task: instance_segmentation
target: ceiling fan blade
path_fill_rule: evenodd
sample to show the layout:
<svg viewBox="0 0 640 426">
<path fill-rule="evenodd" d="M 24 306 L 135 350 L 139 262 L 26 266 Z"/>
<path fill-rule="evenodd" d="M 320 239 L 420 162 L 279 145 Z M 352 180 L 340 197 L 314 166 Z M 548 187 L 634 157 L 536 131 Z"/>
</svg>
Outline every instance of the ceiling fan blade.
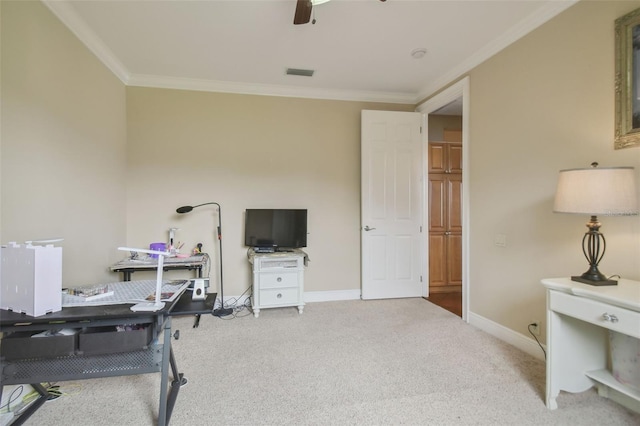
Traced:
<svg viewBox="0 0 640 426">
<path fill-rule="evenodd" d="M 294 18 L 294 24 L 296 25 L 309 23 L 311 17 L 312 5 L 312 0 L 297 0 L 296 8 Z"/>
</svg>

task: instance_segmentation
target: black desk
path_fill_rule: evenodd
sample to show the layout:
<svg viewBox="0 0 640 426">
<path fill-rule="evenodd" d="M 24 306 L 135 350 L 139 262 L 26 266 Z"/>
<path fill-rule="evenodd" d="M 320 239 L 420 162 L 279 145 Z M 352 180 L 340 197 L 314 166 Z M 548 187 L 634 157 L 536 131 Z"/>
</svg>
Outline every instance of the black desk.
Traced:
<svg viewBox="0 0 640 426">
<path fill-rule="evenodd" d="M 178 299 L 174 308 L 170 313 L 170 316 L 195 315 L 196 318 L 194 322 L 193 328 L 197 328 L 199 325 L 201 314 L 205 313 L 206 314 L 212 313 L 214 308 L 217 293 L 210 293 L 206 295 L 206 299 L 202 301 L 195 301 L 191 300 L 192 291 L 189 288 L 182 297 Z"/>
<path fill-rule="evenodd" d="M 181 385 L 186 384 L 186 379 L 179 373 L 171 345 L 171 317 L 178 315 L 198 315 L 212 312 L 216 294 L 209 294 L 205 301 L 191 301 L 191 292 L 186 292 L 172 303 L 167 303 L 162 310 L 155 312 L 134 312 L 130 310 L 131 304 L 127 304 L 64 308 L 58 312 L 36 317 L 4 310 L 0 310 L 0 331 L 5 333 L 4 339 L 9 337 L 9 333 L 25 331 L 39 331 L 111 326 L 134 324 L 143 324 L 150 328 L 152 339 L 148 346 L 124 352 L 85 354 L 79 351 L 73 354 L 54 357 L 25 357 L 25 359 L 0 359 L 0 398 L 3 385 L 28 383 L 40 393 L 40 397 L 34 402 L 13 423 L 22 425 L 47 399 L 49 395 L 40 383 L 161 372 L 160 400 L 158 418 L 158 425 L 164 426 L 168 423 Z M 169 368 L 173 379 L 169 387 Z M 37 340 L 47 341 L 51 337 L 44 337 Z M 104 333 L 106 339 L 109 333 Z M 162 344 L 159 338 L 162 334 Z"/>
</svg>

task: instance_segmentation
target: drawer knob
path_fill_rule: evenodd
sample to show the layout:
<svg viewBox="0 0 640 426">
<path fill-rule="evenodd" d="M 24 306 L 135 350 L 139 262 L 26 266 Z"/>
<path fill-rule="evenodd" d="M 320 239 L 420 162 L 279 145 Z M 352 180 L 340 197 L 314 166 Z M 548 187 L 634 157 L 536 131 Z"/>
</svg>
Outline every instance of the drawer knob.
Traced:
<svg viewBox="0 0 640 426">
<path fill-rule="evenodd" d="M 278 293 L 277 296 L 278 299 L 282 298 L 282 294 L 280 293 Z"/>
<path fill-rule="evenodd" d="M 281 276 L 280 278 L 279 276 L 277 279 L 277 282 L 281 282 L 282 280 Z"/>
<path fill-rule="evenodd" d="M 613 323 L 617 323 L 619 320 L 615 315 L 611 314 L 605 312 L 604 314 L 603 312 L 602 318 L 606 321 L 612 322 Z"/>
</svg>

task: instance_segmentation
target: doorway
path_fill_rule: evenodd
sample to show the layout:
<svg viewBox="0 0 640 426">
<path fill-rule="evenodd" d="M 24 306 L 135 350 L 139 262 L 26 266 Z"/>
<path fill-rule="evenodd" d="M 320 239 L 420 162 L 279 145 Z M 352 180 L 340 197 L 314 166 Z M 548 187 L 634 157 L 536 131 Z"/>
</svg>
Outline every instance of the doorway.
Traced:
<svg viewBox="0 0 640 426">
<path fill-rule="evenodd" d="M 466 77 L 417 107 L 417 111 L 424 114 L 424 126 L 428 136 L 436 133 L 435 139 L 451 139 L 451 132 L 447 138 L 441 129 L 430 129 L 430 124 L 446 122 L 452 123 L 459 123 L 460 145 L 455 141 L 451 140 L 462 157 L 459 163 L 462 169 L 456 178 L 438 181 L 438 188 L 446 189 L 449 193 L 454 192 L 452 198 L 458 200 L 460 210 L 457 214 L 457 221 L 453 229 L 440 229 L 441 235 L 424 232 L 425 240 L 424 272 L 426 271 L 426 290 L 423 296 L 432 302 L 462 317 L 468 323 L 469 297 L 469 187 L 468 183 L 469 177 L 469 139 L 468 135 L 469 117 L 469 78 Z M 445 260 L 441 269 L 430 270 L 430 261 L 444 262 L 442 258 L 435 256 L 440 250 L 446 250 L 447 243 L 454 253 L 454 259 Z M 429 197 L 429 187 L 425 184 L 425 224 L 431 224 L 431 217 Z M 430 150 L 428 145 L 425 149 L 425 182 L 429 182 Z M 446 271 L 446 262 L 459 263 L 460 269 Z M 430 120 L 430 116 L 438 117 L 445 115 L 454 118 Z M 454 233 L 456 226 L 461 228 L 459 234 Z M 444 169 L 442 177 L 454 175 L 446 173 Z M 444 151 L 436 149 L 434 156 Z M 441 282 L 444 276 L 450 282 Z M 440 276 L 430 276 L 432 272 Z M 427 136 L 427 142 L 433 139 Z M 456 260 L 455 252 L 459 253 Z M 452 147 L 443 146 L 447 149 Z"/>
<path fill-rule="evenodd" d="M 426 159 L 427 166 L 428 220 L 425 231 L 428 235 L 428 285 L 429 293 L 428 300 L 462 317 L 462 180 L 464 171 L 462 165 L 462 124 L 461 97 L 428 116 L 428 145 Z"/>
</svg>

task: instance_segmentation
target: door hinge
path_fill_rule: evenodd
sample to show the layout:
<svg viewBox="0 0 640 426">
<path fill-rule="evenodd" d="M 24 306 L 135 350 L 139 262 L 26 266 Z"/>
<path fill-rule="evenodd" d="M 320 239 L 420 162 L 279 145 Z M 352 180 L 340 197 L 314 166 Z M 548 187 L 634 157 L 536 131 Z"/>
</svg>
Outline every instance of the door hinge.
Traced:
<svg viewBox="0 0 640 426">
<path fill-rule="evenodd" d="M 419 228 L 419 232 L 422 233 L 423 232 L 423 228 L 421 225 Z"/>
<path fill-rule="evenodd" d="M 423 130 L 422 126 L 420 126 L 420 134 L 422 134 Z"/>
<path fill-rule="evenodd" d="M 423 277 L 421 274 L 420 278 L 420 282 L 423 282 Z"/>
</svg>

